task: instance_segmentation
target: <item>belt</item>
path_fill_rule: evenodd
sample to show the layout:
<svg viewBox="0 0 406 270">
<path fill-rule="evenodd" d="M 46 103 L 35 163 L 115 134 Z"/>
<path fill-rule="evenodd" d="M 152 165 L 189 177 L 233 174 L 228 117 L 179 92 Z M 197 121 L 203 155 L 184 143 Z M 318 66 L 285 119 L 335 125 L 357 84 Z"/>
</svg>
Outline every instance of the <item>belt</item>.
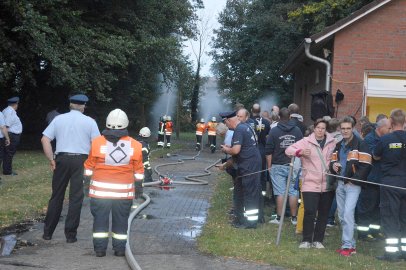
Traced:
<svg viewBox="0 0 406 270">
<path fill-rule="evenodd" d="M 56 155 L 61 156 L 87 156 L 87 154 L 76 153 L 60 152 Z"/>
</svg>

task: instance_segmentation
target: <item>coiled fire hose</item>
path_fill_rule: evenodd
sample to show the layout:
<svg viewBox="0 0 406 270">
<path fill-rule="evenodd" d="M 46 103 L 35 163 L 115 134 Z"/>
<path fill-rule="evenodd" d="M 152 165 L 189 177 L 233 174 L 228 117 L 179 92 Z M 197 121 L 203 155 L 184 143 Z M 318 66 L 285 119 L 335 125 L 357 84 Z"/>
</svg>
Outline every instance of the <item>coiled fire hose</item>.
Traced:
<svg viewBox="0 0 406 270">
<path fill-rule="evenodd" d="M 185 176 L 185 179 L 190 181 L 173 181 L 168 177 L 162 175 L 158 170 L 158 168 L 166 166 L 176 165 L 183 164 L 187 160 L 195 160 L 200 154 L 200 150 L 194 157 L 178 159 L 177 162 L 165 163 L 154 166 L 154 170 L 158 175 L 160 179 L 152 182 L 144 183 L 144 187 L 154 186 L 159 185 L 163 186 L 173 184 L 199 185 L 208 185 L 207 181 L 196 179 L 198 177 L 202 177 L 211 175 L 211 172 L 208 170 L 221 161 L 221 159 L 216 160 L 216 161 L 204 169 L 205 172 L 200 174 L 193 174 Z M 148 206 L 151 200 L 147 194 L 143 193 L 142 198 L 146 200 L 136 208 L 130 214 L 128 221 L 127 239 L 130 239 L 131 227 L 132 223 L 134 219 L 144 208 Z M 135 258 L 132 252 L 131 247 L 128 240 L 127 242 L 125 251 L 125 255 L 127 262 L 132 270 L 142 270 Z"/>
</svg>

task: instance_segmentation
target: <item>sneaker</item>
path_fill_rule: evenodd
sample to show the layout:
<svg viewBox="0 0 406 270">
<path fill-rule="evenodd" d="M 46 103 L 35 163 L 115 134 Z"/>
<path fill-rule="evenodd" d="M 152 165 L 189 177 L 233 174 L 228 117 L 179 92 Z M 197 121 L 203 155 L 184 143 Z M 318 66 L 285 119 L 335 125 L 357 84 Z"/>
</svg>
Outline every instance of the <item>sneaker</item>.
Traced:
<svg viewBox="0 0 406 270">
<path fill-rule="evenodd" d="M 349 257 L 355 254 L 356 254 L 356 252 L 355 248 L 343 248 L 345 249 L 341 249 L 341 251 L 337 252 L 342 256 Z"/>
<path fill-rule="evenodd" d="M 294 225 L 298 224 L 297 223 L 297 217 L 296 216 L 292 216 L 291 219 L 291 223 Z"/>
<path fill-rule="evenodd" d="M 280 224 L 280 220 L 276 218 L 271 220 L 268 222 L 271 224 Z"/>
<path fill-rule="evenodd" d="M 330 222 L 328 222 L 327 225 L 327 227 L 335 227 L 336 225 L 334 221 Z"/>
<path fill-rule="evenodd" d="M 306 242 L 301 242 L 299 246 L 299 248 L 304 249 L 308 249 L 312 247 L 312 244 L 310 242 L 304 241 Z"/>
<path fill-rule="evenodd" d="M 318 249 L 324 249 L 325 248 L 323 244 L 320 242 L 313 242 L 312 247 Z"/>
</svg>

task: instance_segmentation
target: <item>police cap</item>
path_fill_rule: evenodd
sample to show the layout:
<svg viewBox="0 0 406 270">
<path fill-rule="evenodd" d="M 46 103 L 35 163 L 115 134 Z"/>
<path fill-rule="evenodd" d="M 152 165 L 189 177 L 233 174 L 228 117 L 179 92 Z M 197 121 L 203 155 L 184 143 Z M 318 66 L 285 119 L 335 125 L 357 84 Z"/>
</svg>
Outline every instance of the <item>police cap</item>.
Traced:
<svg viewBox="0 0 406 270">
<path fill-rule="evenodd" d="M 13 104 L 18 103 L 20 99 L 18 98 L 20 97 L 12 97 L 7 100 L 8 104 Z"/>
<path fill-rule="evenodd" d="M 228 118 L 231 118 L 236 116 L 236 111 L 229 111 L 227 112 L 223 112 L 219 113 L 220 117 L 224 120 Z"/>
<path fill-rule="evenodd" d="M 78 95 L 71 96 L 69 100 L 70 100 L 71 103 L 82 105 L 85 105 L 89 100 L 87 96 L 83 94 L 76 94 Z"/>
</svg>

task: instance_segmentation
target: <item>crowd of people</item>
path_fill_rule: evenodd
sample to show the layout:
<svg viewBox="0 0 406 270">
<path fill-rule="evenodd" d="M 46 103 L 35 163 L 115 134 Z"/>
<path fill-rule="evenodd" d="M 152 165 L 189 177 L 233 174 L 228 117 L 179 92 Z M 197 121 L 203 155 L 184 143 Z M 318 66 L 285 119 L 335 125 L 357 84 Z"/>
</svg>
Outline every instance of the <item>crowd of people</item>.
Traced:
<svg viewBox="0 0 406 270">
<path fill-rule="evenodd" d="M 285 191 L 288 195 L 288 203 L 291 221 L 303 238 L 298 248 L 325 248 L 323 242 L 327 226 L 335 226 L 336 209 L 341 228 L 341 245 L 335 252 L 347 257 L 356 254 L 356 239 L 363 241 L 385 241 L 383 255 L 377 259 L 395 261 L 406 258 L 406 146 L 405 113 L 402 109 L 394 109 L 389 116 L 381 114 L 377 116 L 375 123 L 371 123 L 367 117 L 360 117 L 360 133 L 354 116 L 348 116 L 338 119 L 327 116 L 316 120 L 313 125 L 306 127 L 300 114 L 298 105 L 292 104 L 287 108 L 273 107 L 271 113 L 261 111 L 259 104 L 254 104 L 250 112 L 242 106 L 237 107 L 235 111 L 220 113 L 223 122 L 229 129 L 224 133 L 225 139 L 221 147 L 226 156 L 219 168 L 228 172 L 232 177 L 234 186 L 233 197 L 233 218 L 232 225 L 238 228 L 252 229 L 265 222 L 264 213 L 264 196 L 269 190 L 265 187 L 270 186 L 276 206 L 276 214 L 268 223 L 279 224 L 281 220 Z M 290 185 L 287 186 L 291 166 L 293 167 Z"/>
</svg>

